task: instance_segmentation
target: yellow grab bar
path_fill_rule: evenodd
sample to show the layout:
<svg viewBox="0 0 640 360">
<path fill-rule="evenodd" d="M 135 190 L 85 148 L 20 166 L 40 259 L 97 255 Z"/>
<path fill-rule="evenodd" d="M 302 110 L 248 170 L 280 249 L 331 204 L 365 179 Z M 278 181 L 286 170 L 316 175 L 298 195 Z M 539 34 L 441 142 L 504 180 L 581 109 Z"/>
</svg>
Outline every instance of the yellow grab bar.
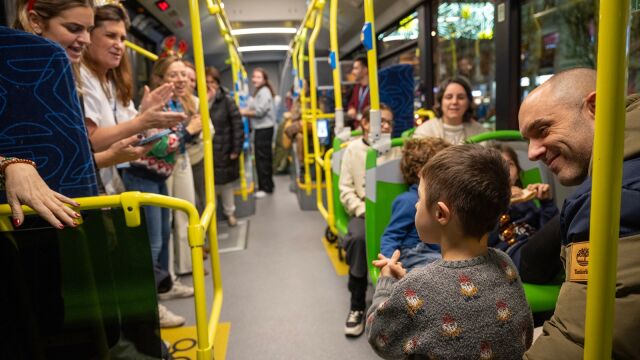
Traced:
<svg viewBox="0 0 640 360">
<path fill-rule="evenodd" d="M 380 130 L 381 122 L 378 81 L 377 58 L 375 25 L 373 0 L 364 0 L 364 5 L 365 25 L 363 29 L 363 39 L 366 45 L 369 80 L 370 112 L 370 126 L 369 139 L 372 144 L 376 142 L 380 137 Z"/>
<path fill-rule="evenodd" d="M 148 58 L 153 61 L 157 61 L 159 57 L 155 54 L 133 43 L 128 40 L 125 40 L 125 45 L 136 52 Z"/>
<path fill-rule="evenodd" d="M 337 229 L 335 225 L 335 211 L 333 199 L 333 188 L 332 183 L 333 179 L 332 174 L 331 159 L 334 152 L 334 148 L 330 148 L 325 154 L 323 163 L 325 178 L 326 189 L 327 203 L 327 208 L 328 216 L 325 218 L 330 230 L 334 234 L 338 234 Z M 322 202 L 318 204 L 319 210 L 322 206 Z"/>
<path fill-rule="evenodd" d="M 316 177 L 315 181 L 316 187 L 316 196 L 317 208 L 326 220 L 329 216 L 323 205 L 322 198 L 322 179 L 323 161 L 321 157 L 321 148 L 319 142 L 317 126 L 318 115 L 317 102 L 316 66 L 315 45 L 322 26 L 322 19 L 325 0 L 316 0 L 315 5 L 315 15 L 314 28 L 310 37 L 308 45 L 309 59 L 310 92 L 311 102 L 311 115 L 308 121 L 310 121 L 312 126 L 313 156 Z"/>
<path fill-rule="evenodd" d="M 204 56 L 200 18 L 199 0 L 188 0 L 191 26 L 198 95 L 200 104 L 200 115 L 203 120 L 202 124 L 204 152 L 205 194 L 207 207 L 213 206 L 211 217 L 216 219 L 215 198 L 215 190 L 212 137 L 209 121 L 210 117 L 208 103 L 205 70 Z M 219 270 L 219 258 L 216 222 L 212 220 L 208 230 L 210 245 L 210 254 L 213 271 L 212 276 L 214 296 L 210 320 L 208 328 L 204 323 L 197 324 L 198 348 L 196 352 L 198 359 L 212 359 L 212 346 L 216 333 L 221 311 L 223 297 L 221 272 Z M 204 284 L 204 268 L 197 267 L 194 261 L 193 275 L 195 280 L 201 277 L 202 281 L 201 297 L 196 297 L 195 310 L 197 315 L 206 313 L 207 307 Z M 193 257 L 202 256 L 202 249 L 199 247 L 199 255 L 192 251 Z"/>
<path fill-rule="evenodd" d="M 301 30 L 298 60 L 299 75 L 300 74 L 303 80 L 300 95 L 301 104 L 300 105 L 302 117 L 302 125 L 303 147 L 302 151 L 304 156 L 303 166 L 305 171 L 303 188 L 305 189 L 307 195 L 311 194 L 312 186 L 311 188 L 310 163 L 306 160 L 308 155 L 308 133 L 307 124 L 305 120 L 305 115 L 307 111 L 307 101 L 304 83 L 304 54 L 307 35 L 307 29 L 306 27 Z"/>
<path fill-rule="evenodd" d="M 195 312 L 197 333 L 198 357 L 202 359 L 212 358 L 211 343 L 207 335 L 206 294 L 204 272 L 203 248 L 204 242 L 204 225 L 210 222 L 214 212 L 212 204 L 208 205 L 201 220 L 194 205 L 186 200 L 156 194 L 135 192 L 126 192 L 119 195 L 100 196 L 79 198 L 73 199 L 81 205 L 73 209 L 84 210 L 108 208 L 123 208 L 127 226 L 136 227 L 141 225 L 140 207 L 145 205 L 162 207 L 185 212 L 188 217 L 188 236 L 192 259 Z M 12 230 L 13 228 L 7 217 L 12 214 L 9 204 L 1 204 L 0 209 L 0 215 L 2 219 L 2 225 L 5 230 Z M 214 299 L 219 298 L 218 304 L 214 301 L 214 308 L 221 305 L 222 291 L 221 283 L 219 287 L 214 287 Z M 213 277 L 221 277 L 219 263 L 217 256 L 212 267 Z M 37 214 L 34 210 L 26 206 L 22 206 L 25 215 Z M 217 248 L 217 239 L 210 238 L 211 246 Z"/>
<path fill-rule="evenodd" d="M 597 72 L 595 128 L 593 158 L 592 192 L 589 243 L 590 248 L 585 327 L 585 359 L 600 359 L 611 358 L 615 303 L 617 255 L 619 234 L 625 116 L 625 103 L 627 71 L 626 44 L 630 5 L 629 0 L 605 1 L 600 2 L 597 64 L 600 70 Z"/>
<path fill-rule="evenodd" d="M 344 115 L 342 99 L 341 78 L 341 71 L 339 54 L 337 22 L 338 12 L 338 4 L 339 0 L 331 0 L 330 7 L 330 60 L 332 68 L 332 73 L 334 89 L 335 124 L 335 133 L 337 134 L 341 132 L 344 127 Z"/>
</svg>

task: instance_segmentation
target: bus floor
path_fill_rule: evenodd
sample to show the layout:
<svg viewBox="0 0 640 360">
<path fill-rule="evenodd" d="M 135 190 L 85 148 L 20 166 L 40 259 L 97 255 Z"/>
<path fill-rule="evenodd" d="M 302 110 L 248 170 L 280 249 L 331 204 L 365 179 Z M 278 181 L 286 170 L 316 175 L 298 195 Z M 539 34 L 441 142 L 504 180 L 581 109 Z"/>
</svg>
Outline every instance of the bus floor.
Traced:
<svg viewBox="0 0 640 360">
<path fill-rule="evenodd" d="M 347 288 L 347 276 L 338 276 L 321 241 L 326 225 L 318 211 L 300 211 L 295 195 L 289 191 L 290 177 L 278 175 L 275 179 L 276 187 L 273 195 L 257 200 L 257 213 L 249 218 L 249 232 L 246 250 L 220 254 L 224 294 L 224 300 L 220 324 L 231 323 L 226 352 L 226 359 L 368 359 L 377 358 L 364 336 L 355 339 L 344 337 L 344 325 L 349 307 L 349 296 Z M 193 300 L 189 298 L 162 302 L 173 311 L 188 318 L 186 326 L 194 326 Z M 206 277 L 209 302 L 212 289 L 210 274 Z M 182 283 L 191 284 L 191 277 L 183 277 Z M 369 304 L 372 293 L 368 294 Z"/>
</svg>

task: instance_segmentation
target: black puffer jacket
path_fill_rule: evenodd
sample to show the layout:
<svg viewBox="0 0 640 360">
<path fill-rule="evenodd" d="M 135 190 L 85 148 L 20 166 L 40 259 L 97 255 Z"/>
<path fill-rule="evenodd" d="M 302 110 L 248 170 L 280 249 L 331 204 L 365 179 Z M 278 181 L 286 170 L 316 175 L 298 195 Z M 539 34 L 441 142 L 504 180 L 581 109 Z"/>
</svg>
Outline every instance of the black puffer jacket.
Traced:
<svg viewBox="0 0 640 360">
<path fill-rule="evenodd" d="M 229 95 L 227 90 L 221 87 L 217 92 L 213 103 L 210 109 L 211 117 L 213 121 L 215 132 L 213 140 L 214 164 L 215 184 L 225 184 L 234 181 L 239 178 L 239 159 L 232 160 L 230 156 L 232 153 L 241 154 L 244 137 L 241 115 L 233 98 Z"/>
</svg>

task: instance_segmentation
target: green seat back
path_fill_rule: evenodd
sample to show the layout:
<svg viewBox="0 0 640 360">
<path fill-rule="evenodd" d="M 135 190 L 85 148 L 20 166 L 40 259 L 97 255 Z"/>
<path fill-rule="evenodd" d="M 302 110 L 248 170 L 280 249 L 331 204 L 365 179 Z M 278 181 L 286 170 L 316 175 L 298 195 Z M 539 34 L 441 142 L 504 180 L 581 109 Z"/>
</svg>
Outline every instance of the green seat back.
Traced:
<svg viewBox="0 0 640 360">
<path fill-rule="evenodd" d="M 375 285 L 379 275 L 379 270 L 372 265 L 372 261 L 377 259 L 377 256 L 380 251 L 380 241 L 382 236 L 391 216 L 391 206 L 394 199 L 402 193 L 407 191 L 408 187 L 405 182 L 400 170 L 400 158 L 393 159 L 380 163 L 378 157 L 378 152 L 374 149 L 370 149 L 367 154 L 366 165 L 366 197 L 365 201 L 366 209 L 365 221 L 366 231 L 366 242 L 367 262 L 372 283 Z M 402 138 L 392 139 L 392 147 L 398 147 L 402 146 L 404 139 Z"/>
<path fill-rule="evenodd" d="M 339 236 L 344 237 L 347 233 L 348 224 L 350 218 L 343 206 L 340 200 L 340 196 L 339 183 L 341 167 L 342 154 L 344 153 L 344 148 L 342 148 L 343 141 L 336 137 L 333 142 L 333 146 L 334 152 L 331 159 L 332 173 L 333 203 L 334 201 L 334 215 L 336 228 Z M 351 132 L 351 137 L 361 136 L 363 131 L 357 130 Z"/>
<path fill-rule="evenodd" d="M 414 133 L 416 129 L 415 127 L 408 129 L 402 132 L 401 137 L 402 138 L 410 138 Z"/>
<path fill-rule="evenodd" d="M 541 285 L 524 283 L 523 285 L 528 302 L 533 312 L 554 311 L 561 285 Z M 483 133 L 467 139 L 467 143 L 476 143 L 484 141 L 500 140 L 501 141 L 524 141 L 519 131 L 503 130 L 493 132 Z M 519 156 L 521 165 L 524 169 L 520 176 L 523 186 L 534 183 L 539 183 L 543 180 L 539 164 L 533 167 L 525 169 L 522 159 L 526 159 L 526 154 Z"/>
<path fill-rule="evenodd" d="M 7 358 L 59 358 L 71 353 L 78 358 L 109 358 L 109 349 L 128 341 L 140 352 L 153 357 L 160 357 L 160 339 L 155 335 L 159 329 L 155 283 L 149 243 L 142 213 L 142 225 L 136 228 L 127 228 L 122 209 L 83 211 L 83 224 L 74 229 L 57 230 L 46 226 L 0 233 L 0 262 L 10 278 L 6 289 L 0 297 L 6 305 L 14 305 L 8 326 L 13 329 L 12 338 L 16 341 L 15 352 Z"/>
</svg>

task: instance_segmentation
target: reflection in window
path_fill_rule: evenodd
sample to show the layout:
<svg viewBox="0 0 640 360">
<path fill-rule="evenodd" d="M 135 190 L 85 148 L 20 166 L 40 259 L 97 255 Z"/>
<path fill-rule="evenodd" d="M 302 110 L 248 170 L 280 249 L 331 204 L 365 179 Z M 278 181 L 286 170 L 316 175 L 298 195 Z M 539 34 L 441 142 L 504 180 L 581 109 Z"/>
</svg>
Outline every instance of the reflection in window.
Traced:
<svg viewBox="0 0 640 360">
<path fill-rule="evenodd" d="M 629 60 L 628 75 L 628 93 L 640 93 L 640 11 L 632 13 L 630 20 L 630 28 L 629 55 L 628 62 Z"/>
<path fill-rule="evenodd" d="M 420 67 L 418 45 L 417 41 L 420 29 L 419 24 L 418 12 L 416 10 L 399 21 L 396 25 L 377 35 L 379 54 L 381 59 L 379 64 L 380 68 L 391 66 L 397 64 L 408 64 L 413 66 L 414 70 L 414 82 L 416 87 L 414 94 L 414 108 L 417 109 L 422 106 L 423 97 L 419 87 L 421 83 L 420 74 Z M 384 56 L 392 52 L 397 54 L 392 56 Z"/>
<path fill-rule="evenodd" d="M 494 113 L 495 101 L 495 47 L 493 39 L 495 5 L 493 1 L 476 2 L 472 1 L 440 1 L 437 11 L 437 34 L 433 31 L 432 36 L 437 36 L 437 45 L 435 61 L 437 68 L 436 85 L 450 77 L 461 76 L 466 78 L 472 86 L 476 117 L 479 121 L 491 119 Z"/>
<path fill-rule="evenodd" d="M 568 2 L 563 0 L 530 0 L 523 3 L 521 10 L 521 89 L 523 98 L 533 89 L 544 82 L 552 75 L 563 70 L 576 67 L 595 67 L 596 57 L 597 20 L 595 16 L 598 10 L 596 0 L 580 0 Z"/>
<path fill-rule="evenodd" d="M 416 11 L 399 21 L 397 25 L 386 31 L 378 34 L 379 46 L 379 51 L 382 55 L 400 47 L 407 43 L 418 39 L 419 31 L 419 24 L 418 13 Z"/>
</svg>

